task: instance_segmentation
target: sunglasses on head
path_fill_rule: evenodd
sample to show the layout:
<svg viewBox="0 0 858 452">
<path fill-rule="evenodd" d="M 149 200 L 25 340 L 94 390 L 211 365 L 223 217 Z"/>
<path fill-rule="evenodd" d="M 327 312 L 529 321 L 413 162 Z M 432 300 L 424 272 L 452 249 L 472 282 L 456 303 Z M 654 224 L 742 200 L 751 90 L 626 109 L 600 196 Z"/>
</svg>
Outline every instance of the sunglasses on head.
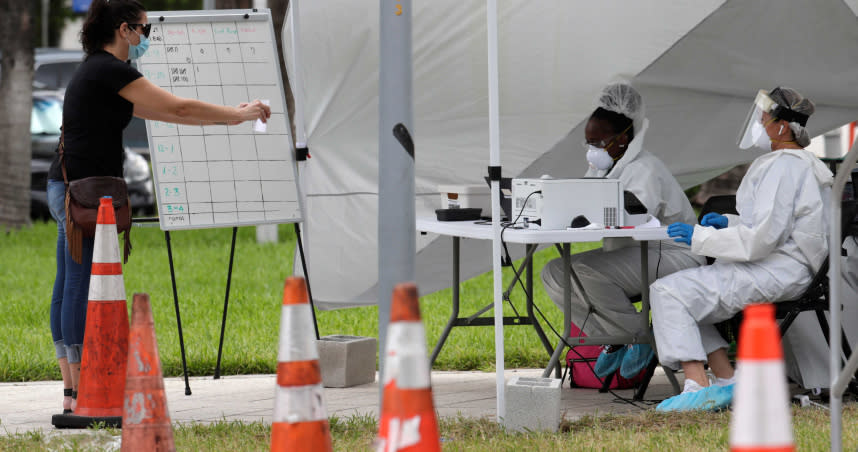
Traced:
<svg viewBox="0 0 858 452">
<path fill-rule="evenodd" d="M 128 26 L 133 29 L 134 29 L 139 26 L 142 27 L 141 30 L 143 35 L 148 38 L 152 27 L 152 24 L 135 24 L 129 23 Z"/>
</svg>

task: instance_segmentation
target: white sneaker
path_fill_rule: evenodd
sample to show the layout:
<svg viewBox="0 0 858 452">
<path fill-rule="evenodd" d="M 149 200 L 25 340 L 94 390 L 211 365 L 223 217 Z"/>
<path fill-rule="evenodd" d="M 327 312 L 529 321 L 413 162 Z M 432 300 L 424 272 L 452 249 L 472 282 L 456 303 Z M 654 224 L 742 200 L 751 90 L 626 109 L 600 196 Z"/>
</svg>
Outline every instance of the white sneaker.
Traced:
<svg viewBox="0 0 858 452">
<path fill-rule="evenodd" d="M 694 392 L 698 391 L 705 388 L 692 379 L 686 377 L 684 384 L 684 388 L 682 394 Z"/>
</svg>

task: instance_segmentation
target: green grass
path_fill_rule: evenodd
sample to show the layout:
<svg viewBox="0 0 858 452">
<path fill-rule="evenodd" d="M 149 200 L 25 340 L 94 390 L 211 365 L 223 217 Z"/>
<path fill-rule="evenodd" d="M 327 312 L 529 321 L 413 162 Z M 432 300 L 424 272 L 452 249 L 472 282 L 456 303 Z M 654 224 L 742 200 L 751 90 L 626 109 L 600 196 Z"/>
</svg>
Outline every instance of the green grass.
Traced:
<svg viewBox="0 0 858 452">
<path fill-rule="evenodd" d="M 54 355 L 48 320 L 50 300 L 55 270 L 56 224 L 36 222 L 32 227 L 0 235 L 0 331 L 0 381 L 56 380 L 60 378 Z M 279 244 L 256 244 L 254 227 L 239 228 L 231 289 L 222 368 L 223 374 L 275 373 L 283 279 L 291 274 L 295 240 L 292 225 L 281 225 Z M 215 368 L 228 264 L 231 228 L 171 232 L 185 345 L 190 375 L 212 375 Z M 163 232 L 156 228 L 134 228 L 132 233 L 133 253 L 123 271 L 129 310 L 133 292 L 147 292 L 151 298 L 163 370 L 166 376 L 181 375 L 181 361 L 167 253 Z M 494 370 L 493 328 L 489 327 L 453 328 L 453 330 L 435 364 L 434 369 Z M 340 334 L 377 337 L 377 307 L 367 307 L 317 312 L 321 335 Z M 506 367 L 544 367 L 548 357 L 531 326 L 507 326 L 505 330 Z M 429 349 L 434 346 L 451 312 L 451 290 L 446 290 L 422 297 L 421 306 Z M 462 301 L 461 315 L 469 314 L 492 301 L 492 281 L 490 273 L 464 282 L 461 290 Z M 535 303 L 558 329 L 563 315 L 545 295 L 538 275 L 543 265 L 558 255 L 552 248 L 535 255 Z M 511 297 L 521 313 L 524 308 L 524 295 L 517 289 Z M 574 252 L 597 247 L 597 242 L 572 247 Z M 504 268 L 505 281 L 511 281 L 511 269 Z M 512 311 L 507 304 L 504 314 L 511 315 Z M 312 284 L 327 283 L 311 279 Z"/>
<path fill-rule="evenodd" d="M 486 419 L 451 418 L 439 420 L 439 430 L 444 451 L 654 451 L 723 451 L 729 449 L 729 412 L 713 413 L 700 412 L 669 414 L 647 411 L 635 415 L 617 416 L 613 415 L 586 417 L 573 422 L 563 422 L 558 432 L 533 432 L 521 433 L 507 432 L 498 424 Z M 211 424 L 174 425 L 174 442 L 177 450 L 200 451 L 268 451 L 270 446 L 270 425 L 261 423 L 218 422 Z M 28 451 L 75 450 L 83 451 L 114 450 L 121 432 L 109 429 L 77 434 L 46 434 L 38 431 L 0 437 L 0 451 Z M 829 446 L 829 419 L 826 411 L 813 408 L 793 408 L 794 448 L 801 451 L 826 451 Z M 376 420 L 366 415 L 346 418 L 331 417 L 330 422 L 334 450 L 371 451 L 377 428 Z M 843 442 L 844 450 L 854 450 L 858 443 L 858 407 L 853 404 L 844 408 Z"/>
<path fill-rule="evenodd" d="M 574 422 L 564 422 L 557 433 L 510 433 L 487 419 L 440 419 L 444 451 L 625 450 L 653 451 L 672 450 L 717 451 L 728 449 L 729 413 L 699 413 L 664 415 L 650 410 L 636 415 L 587 417 Z M 0 236 L 0 332 L 0 381 L 59 379 L 48 324 L 49 305 L 54 273 L 54 248 L 56 229 L 52 223 L 37 223 L 32 227 Z M 275 372 L 283 278 L 290 274 L 294 243 L 291 226 L 281 226 L 279 244 L 256 244 L 254 228 L 239 229 L 223 364 L 224 374 Z M 191 375 L 212 375 L 216 359 L 231 229 L 174 232 L 172 236 L 184 331 Z M 180 375 L 181 364 L 164 234 L 157 228 L 133 229 L 134 254 L 123 272 L 129 301 L 134 292 L 149 292 L 152 301 L 162 364 L 166 375 Z M 270 424 L 223 421 L 208 425 L 192 424 L 173 426 L 177 450 L 214 451 L 268 451 Z M 115 450 L 120 432 L 108 429 L 79 434 L 35 432 L 5 435 L 0 438 L 0 451 Z M 434 367 L 438 369 L 494 369 L 493 331 L 491 327 L 455 328 Z M 376 307 L 319 312 L 320 333 L 377 336 Z M 544 367 L 548 359 L 531 327 L 505 327 L 506 363 L 508 367 Z M 370 450 L 377 426 L 374 418 L 360 416 L 330 419 L 335 450 Z M 828 413 L 814 409 L 793 409 L 796 450 L 828 450 Z M 429 346 L 434 345 L 450 313 L 450 289 L 423 297 L 421 306 Z M 468 313 L 490 302 L 492 290 L 491 275 L 483 275 L 462 284 L 463 313 Z M 849 403 L 844 410 L 844 450 L 854 450 L 858 443 L 858 406 Z M 535 301 L 554 325 L 560 326 L 561 313 L 550 302 L 537 278 Z M 536 254 L 535 275 L 556 253 L 550 249 Z M 517 290 L 512 297 L 519 309 L 523 309 L 523 295 Z M 574 247 L 573 252 L 598 246 L 592 243 Z M 510 269 L 505 269 L 506 281 L 510 281 Z"/>
</svg>

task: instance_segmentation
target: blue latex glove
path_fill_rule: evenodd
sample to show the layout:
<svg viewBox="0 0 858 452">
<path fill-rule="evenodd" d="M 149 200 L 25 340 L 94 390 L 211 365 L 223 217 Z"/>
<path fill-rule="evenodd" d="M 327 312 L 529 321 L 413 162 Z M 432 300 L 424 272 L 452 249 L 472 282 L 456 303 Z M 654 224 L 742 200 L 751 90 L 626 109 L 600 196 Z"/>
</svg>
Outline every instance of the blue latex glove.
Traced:
<svg viewBox="0 0 858 452">
<path fill-rule="evenodd" d="M 716 229 L 722 229 L 728 227 L 728 219 L 723 215 L 711 212 L 704 215 L 700 222 L 701 226 L 710 226 Z"/>
<path fill-rule="evenodd" d="M 678 222 L 672 224 L 668 226 L 667 232 L 670 237 L 674 237 L 675 242 L 685 243 L 691 246 L 692 234 L 693 236 L 694 226 L 687 224 Z"/>
</svg>

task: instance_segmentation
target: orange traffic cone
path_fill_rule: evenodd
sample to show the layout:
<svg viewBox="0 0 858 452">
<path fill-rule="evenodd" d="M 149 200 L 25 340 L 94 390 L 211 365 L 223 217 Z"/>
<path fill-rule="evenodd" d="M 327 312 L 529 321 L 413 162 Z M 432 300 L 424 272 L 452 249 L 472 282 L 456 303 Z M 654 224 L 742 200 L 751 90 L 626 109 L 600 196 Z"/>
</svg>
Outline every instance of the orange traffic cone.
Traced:
<svg viewBox="0 0 858 452">
<path fill-rule="evenodd" d="M 100 201 L 97 219 L 82 357 L 77 406 L 73 414 L 53 415 L 52 424 L 59 428 L 84 428 L 97 423 L 113 427 L 121 427 L 122 417 L 122 401 L 125 383 L 129 325 L 122 270 L 119 255 L 118 239 L 114 209 L 110 197 L 102 197 Z"/>
<path fill-rule="evenodd" d="M 133 298 L 124 400 L 124 408 L 122 420 L 123 428 L 121 442 L 121 451 L 145 451 L 160 452 L 175 451 L 173 436 L 166 400 L 152 313 L 148 294 L 135 294 Z"/>
<path fill-rule="evenodd" d="M 403 283 L 394 287 L 391 311 L 391 321 L 388 328 L 386 348 L 386 360 L 384 368 L 384 391 L 376 449 L 379 452 L 409 451 L 407 452 L 440 451 L 440 440 L 431 391 L 429 362 L 426 347 L 426 336 L 420 317 L 417 287 L 412 283 Z"/>
<path fill-rule="evenodd" d="M 271 440 L 271 451 L 332 451 L 332 442 L 323 395 L 323 389 L 313 326 L 313 322 L 304 278 L 290 277 L 285 282 L 281 315 L 277 378 Z"/>
<path fill-rule="evenodd" d="M 790 406 L 780 333 L 774 317 L 775 309 L 773 304 L 752 304 L 745 308 L 743 321 L 740 330 L 737 361 L 737 374 L 730 434 L 731 451 L 738 452 L 764 451 L 769 452 L 785 452 L 794 450 Z"/>
</svg>

